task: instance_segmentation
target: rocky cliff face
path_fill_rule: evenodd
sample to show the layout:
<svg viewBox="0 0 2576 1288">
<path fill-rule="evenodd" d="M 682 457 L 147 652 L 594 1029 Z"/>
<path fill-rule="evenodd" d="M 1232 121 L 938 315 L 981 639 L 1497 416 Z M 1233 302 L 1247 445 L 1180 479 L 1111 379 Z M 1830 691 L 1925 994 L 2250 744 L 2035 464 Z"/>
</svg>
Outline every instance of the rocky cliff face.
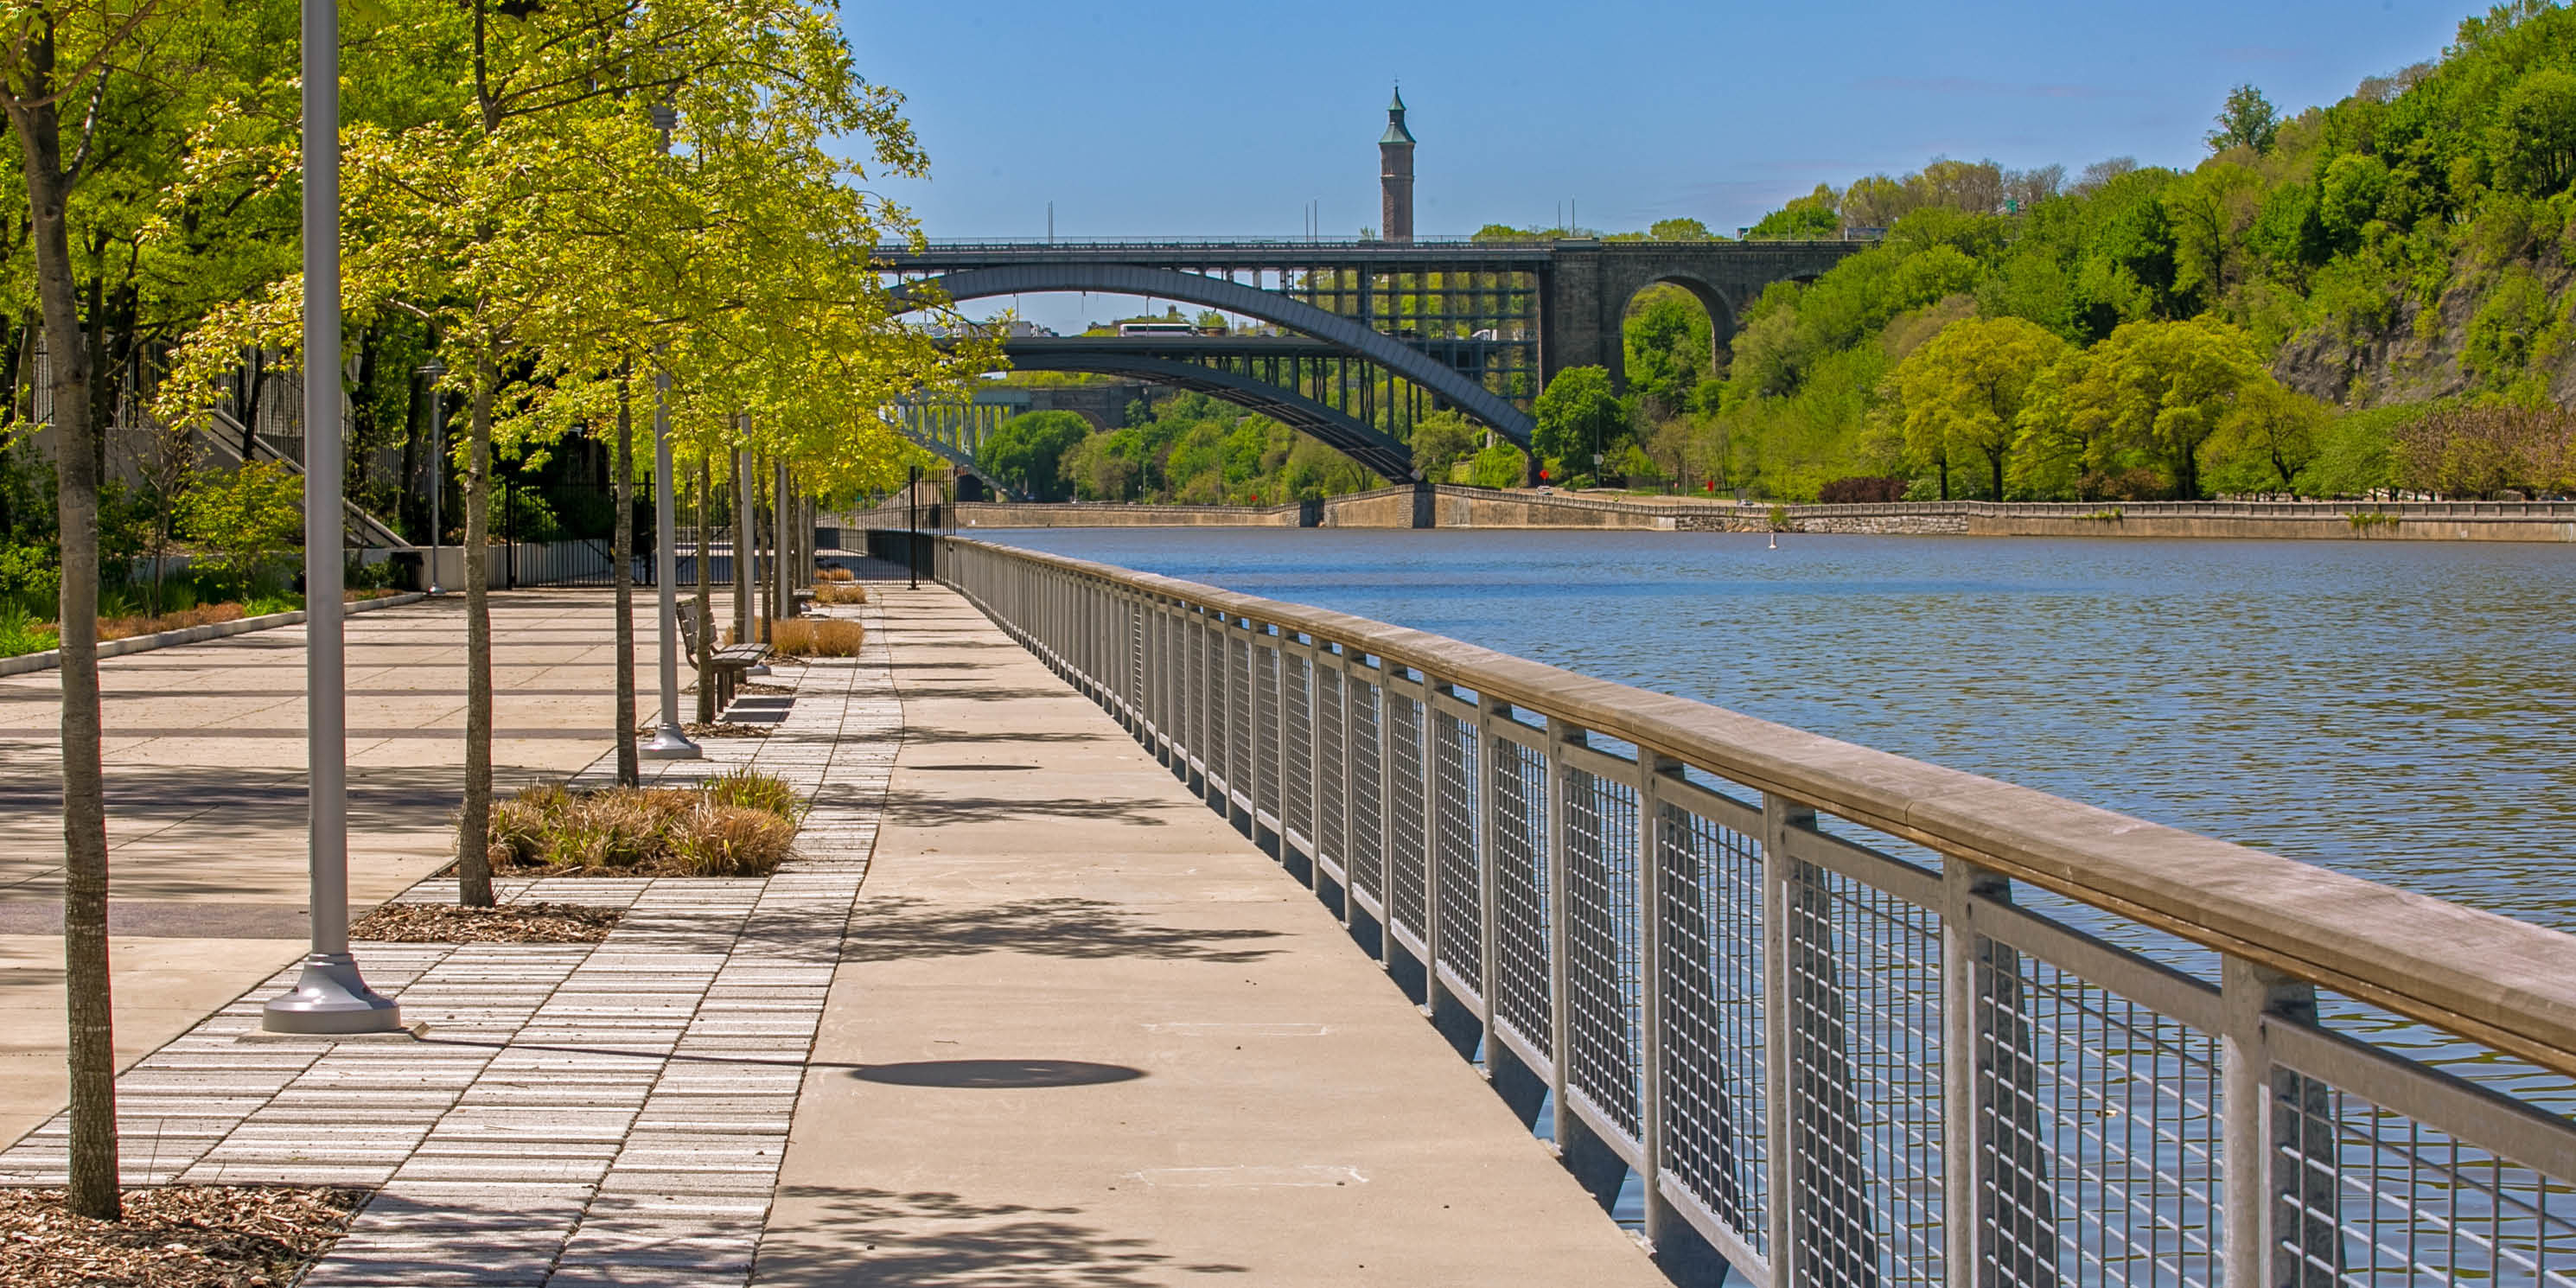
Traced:
<svg viewBox="0 0 2576 1288">
<path fill-rule="evenodd" d="M 2385 330 L 2348 336 L 2332 322 L 2295 336 L 2277 352 L 2270 370 L 2286 386 L 2352 409 L 2429 401 L 2472 392 L 2483 384 L 2463 361 L 2468 351 L 2471 324 L 2488 301 L 2494 277 L 2461 272 L 2433 306 L 2409 297 L 2398 305 L 2396 320 Z M 2564 406 L 2576 400 L 2576 345 L 2555 342 L 2566 329 L 2568 290 L 2576 274 L 2560 268 L 2543 274 L 2540 281 L 2554 304 L 2546 334 L 2529 334 L 2530 364 L 2552 400 Z"/>
</svg>

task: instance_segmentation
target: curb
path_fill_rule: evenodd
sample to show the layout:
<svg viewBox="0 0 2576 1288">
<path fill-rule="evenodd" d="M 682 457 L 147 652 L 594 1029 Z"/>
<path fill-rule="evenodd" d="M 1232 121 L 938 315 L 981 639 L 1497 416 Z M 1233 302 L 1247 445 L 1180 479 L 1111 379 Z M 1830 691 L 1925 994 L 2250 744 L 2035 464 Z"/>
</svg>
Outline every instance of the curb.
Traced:
<svg viewBox="0 0 2576 1288">
<path fill-rule="evenodd" d="M 304 609 L 154 633 L 104 642 L 97 647 L 100 659 L 213 640 L 266 629 L 303 624 L 308 617 Z M 58 649 L 0 659 L 0 678 L 59 667 L 60 657 Z M 344 614 L 353 614 L 409 604 L 429 598 L 424 592 L 410 592 L 344 604 Z"/>
</svg>

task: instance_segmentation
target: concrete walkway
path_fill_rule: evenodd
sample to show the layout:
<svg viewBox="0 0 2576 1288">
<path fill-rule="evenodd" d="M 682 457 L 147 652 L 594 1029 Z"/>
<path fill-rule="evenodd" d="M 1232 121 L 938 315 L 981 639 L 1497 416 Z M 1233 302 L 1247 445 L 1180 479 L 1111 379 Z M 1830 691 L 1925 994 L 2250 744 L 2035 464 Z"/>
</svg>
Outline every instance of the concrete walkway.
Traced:
<svg viewBox="0 0 2576 1288">
<path fill-rule="evenodd" d="M 101 667 L 111 859 L 111 952 L 120 1065 L 157 1048 L 301 955 L 307 938 L 304 631 L 299 625 L 107 660 Z M 451 859 L 463 753 L 464 619 L 461 595 L 348 618 L 352 904 L 372 908 Z M 14 1140 L 64 1103 L 60 906 L 59 671 L 0 678 L 0 1142 Z M 496 778 L 503 786 L 575 773 L 611 745 L 614 612 L 609 591 L 515 591 L 494 596 Z M 639 640 L 650 641 L 651 599 L 639 603 Z"/>
<path fill-rule="evenodd" d="M 880 585 L 889 661 L 907 725 L 877 846 L 806 1078 L 754 1284 L 1122 1288 L 1209 1280 L 1285 1285 L 1664 1284 L 1662 1277 L 1300 885 L 1191 796 L 1116 725 L 953 594 Z"/>
<path fill-rule="evenodd" d="M 692 778 L 749 765 L 784 778 L 811 802 L 793 859 L 768 879 L 502 880 L 502 897 L 626 906 L 627 916 L 601 945 L 356 945 L 364 969 L 426 1033 L 340 1041 L 260 1033 L 259 1004 L 293 974 L 281 973 L 129 1070 L 118 1080 L 125 1180 L 132 1183 L 338 1183 L 375 1191 L 344 1237 L 302 1281 L 309 1288 L 411 1288 L 423 1285 L 741 1285 L 748 1275 L 852 901 L 863 878 L 900 725 L 879 651 L 855 660 L 779 669 L 797 691 L 784 719 L 766 739 L 708 739 L 706 760 L 657 766 L 667 778 Z M 60 1184 L 66 1123 L 57 1117 L 0 1156 L 0 1184 Z M 406 899 L 452 900 L 444 880 L 407 892 Z M 581 776 L 609 782 L 614 767 L 603 761 Z"/>
</svg>

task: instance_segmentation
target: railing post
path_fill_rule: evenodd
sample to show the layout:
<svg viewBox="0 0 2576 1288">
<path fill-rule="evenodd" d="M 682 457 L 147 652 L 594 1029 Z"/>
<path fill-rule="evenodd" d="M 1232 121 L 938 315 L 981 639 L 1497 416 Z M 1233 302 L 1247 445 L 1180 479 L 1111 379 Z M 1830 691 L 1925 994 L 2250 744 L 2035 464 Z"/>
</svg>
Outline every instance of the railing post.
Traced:
<svg viewBox="0 0 2576 1288">
<path fill-rule="evenodd" d="M 1863 1174 L 1858 1109 L 1849 1062 L 1848 1014 L 1831 928 L 1831 899 L 1821 870 L 1788 854 L 1794 833 L 1815 828 L 1816 810 L 1775 793 L 1765 793 L 1763 816 L 1766 1060 L 1773 1283 L 1791 1288 L 1813 1284 L 1855 1288 L 1876 1283 L 1877 1251 Z"/>
<path fill-rule="evenodd" d="M 1496 852 L 1499 749 L 1513 744 L 1493 732 L 1500 723 L 1511 718 L 1511 708 L 1480 691 L 1478 722 L 1480 776 L 1478 845 L 1479 907 L 1482 940 L 1480 994 L 1486 1073 L 1496 1091 L 1525 1126 L 1534 1126 L 1547 1089 L 1500 1038 L 1498 1020 L 1501 979 L 1500 894 Z"/>
<path fill-rule="evenodd" d="M 1639 747 L 1636 797 L 1638 804 L 1637 846 L 1641 1020 L 1640 1180 L 1644 1198 L 1644 1235 L 1661 1269 L 1680 1288 L 1718 1288 L 1726 1282 L 1730 1269 L 1720 1253 L 1663 1196 L 1661 1188 L 1665 1150 L 1667 985 L 1664 907 L 1666 828 L 1661 788 L 1664 778 L 1681 774 L 1683 762 Z"/>
<path fill-rule="evenodd" d="M 2051 1288 L 2058 1283 L 2056 1202 L 2039 1136 L 2041 1080 L 2017 951 L 1980 933 L 1975 923 L 1979 904 L 2011 904 L 2011 883 L 2002 874 L 1949 857 L 1943 863 L 1942 956 L 1942 1094 L 1945 1260 L 1948 1284 L 1961 1288 L 1996 1282 Z"/>
<path fill-rule="evenodd" d="M 2221 1035 L 2224 1227 L 2222 1237 L 2226 1288 L 2328 1288 L 2340 1281 L 2341 1253 L 2336 1179 L 2331 1170 L 2337 1149 L 2326 1085 L 2274 1062 L 2266 1028 L 2275 1022 L 2313 1026 L 2318 1015 L 2314 985 L 2277 970 L 2230 955 L 2221 960 L 2223 1027 Z"/>
</svg>

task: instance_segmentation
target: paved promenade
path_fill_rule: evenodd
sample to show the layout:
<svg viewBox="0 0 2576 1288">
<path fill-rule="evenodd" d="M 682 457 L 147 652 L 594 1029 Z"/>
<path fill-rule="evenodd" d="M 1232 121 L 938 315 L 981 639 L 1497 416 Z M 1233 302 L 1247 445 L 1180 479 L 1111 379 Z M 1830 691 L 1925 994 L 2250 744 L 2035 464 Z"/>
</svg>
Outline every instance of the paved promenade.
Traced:
<svg viewBox="0 0 2576 1288">
<path fill-rule="evenodd" d="M 300 956 L 307 940 L 304 631 L 299 625 L 106 660 L 101 667 L 111 856 L 111 947 L 119 1063 L 141 1057 Z M 352 904 L 369 908 L 449 861 L 463 769 L 464 619 L 461 595 L 348 618 Z M 0 680 L 0 1141 L 16 1138 L 64 1104 L 60 911 L 59 672 L 47 670 Z M 604 591 L 519 591 L 494 596 L 496 778 L 504 788 L 542 776 L 560 778 L 594 761 L 611 745 L 613 655 L 612 598 Z"/>
<path fill-rule="evenodd" d="M 948 591 L 877 584 L 864 658 L 779 669 L 795 700 L 770 738 L 709 740 L 709 761 L 654 767 L 681 776 L 756 763 L 813 796 L 796 859 L 767 880 L 504 881 L 503 897 L 626 905 L 628 918 L 599 946 L 358 946 L 367 970 L 426 1035 L 336 1042 L 257 1033 L 257 1003 L 285 982 L 294 941 L 120 1080 L 128 1181 L 296 1181 L 362 1184 L 378 1193 L 307 1283 L 319 1288 L 431 1285 L 950 1285 L 1107 1288 L 1230 1279 L 1261 1284 L 1663 1283 L 1663 1279 L 1300 886 L 1151 761 L 1119 728 Z M 58 1180 L 63 1126 L 56 1117 L 0 1155 L 0 1184 Z M 402 897 L 450 898 L 444 879 Z"/>
<path fill-rule="evenodd" d="M 889 659 L 907 727 L 876 849 L 818 1039 L 753 1283 L 781 1288 L 833 1285 L 1118 1286 L 1226 1281 L 1268 1285 L 1661 1284 L 1665 1281 L 1303 888 L 1190 794 L 1113 723 L 951 592 L 879 588 Z"/>
</svg>

